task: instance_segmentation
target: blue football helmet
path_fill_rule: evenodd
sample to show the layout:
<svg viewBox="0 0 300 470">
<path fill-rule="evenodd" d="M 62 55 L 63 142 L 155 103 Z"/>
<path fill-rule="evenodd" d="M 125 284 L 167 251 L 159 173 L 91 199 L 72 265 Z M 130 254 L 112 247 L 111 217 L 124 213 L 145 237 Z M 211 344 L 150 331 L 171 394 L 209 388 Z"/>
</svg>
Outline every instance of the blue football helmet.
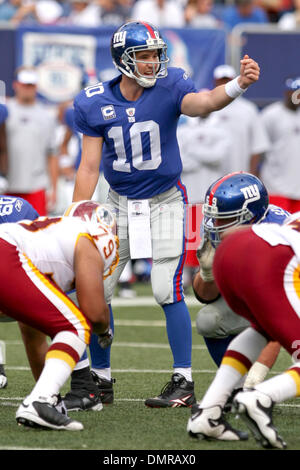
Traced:
<svg viewBox="0 0 300 470">
<path fill-rule="evenodd" d="M 147 88 L 154 86 L 157 78 L 163 78 L 167 76 L 167 64 L 170 60 L 167 56 L 167 46 L 160 33 L 157 28 L 148 23 L 137 21 L 131 21 L 121 26 L 113 35 L 111 41 L 111 53 L 114 64 L 119 71 L 131 78 L 133 78 L 142 86 Z M 158 50 L 159 56 L 159 61 L 151 62 L 153 70 L 153 76 L 141 74 L 138 69 L 137 64 L 147 62 L 136 59 L 136 52 L 145 50 Z"/>
<path fill-rule="evenodd" d="M 206 192 L 205 201 L 203 205 L 204 225 L 204 232 L 214 246 L 218 245 L 220 241 L 220 234 L 229 228 L 237 225 L 258 223 L 265 217 L 269 203 L 269 197 L 266 189 L 263 183 L 255 176 L 251 174 L 243 172 L 237 172 L 228 174 L 212 183 Z"/>
</svg>

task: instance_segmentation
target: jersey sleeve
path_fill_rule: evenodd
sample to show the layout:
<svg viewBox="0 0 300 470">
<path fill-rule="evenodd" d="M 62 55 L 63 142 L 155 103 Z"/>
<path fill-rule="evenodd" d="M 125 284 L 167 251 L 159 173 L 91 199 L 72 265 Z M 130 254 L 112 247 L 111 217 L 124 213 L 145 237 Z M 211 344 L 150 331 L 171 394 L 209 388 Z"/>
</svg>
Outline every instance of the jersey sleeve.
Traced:
<svg viewBox="0 0 300 470">
<path fill-rule="evenodd" d="M 266 215 L 265 219 L 262 220 L 262 222 L 271 223 L 276 223 L 280 225 L 283 225 L 286 221 L 290 214 L 289 212 L 285 210 L 278 206 L 271 204 L 269 204 L 268 209 L 267 215 Z"/>
<path fill-rule="evenodd" d="M 17 222 L 21 220 L 35 220 L 39 215 L 30 203 L 22 198 L 19 198 L 10 196 L 0 195 L 0 224 L 5 223 L 12 223 Z"/>
<path fill-rule="evenodd" d="M 186 94 L 191 93 L 196 93 L 197 91 L 193 81 L 189 76 L 183 69 L 179 68 L 174 68 L 172 74 L 172 92 L 176 105 L 178 112 L 181 113 L 181 104 L 183 99 Z"/>
<path fill-rule="evenodd" d="M 102 135 L 98 128 L 93 127 L 90 122 L 92 117 L 93 109 L 93 101 L 88 102 L 88 100 L 83 89 L 77 96 L 74 101 L 74 130 L 88 136 L 95 137 L 101 137 Z"/>
<path fill-rule="evenodd" d="M 7 119 L 8 115 L 8 111 L 6 106 L 2 104 L 0 104 L 0 125 Z"/>
<path fill-rule="evenodd" d="M 24 205 L 23 208 L 23 219 L 34 220 L 39 217 L 39 213 L 35 210 L 33 206 L 25 200 L 22 200 Z"/>
</svg>

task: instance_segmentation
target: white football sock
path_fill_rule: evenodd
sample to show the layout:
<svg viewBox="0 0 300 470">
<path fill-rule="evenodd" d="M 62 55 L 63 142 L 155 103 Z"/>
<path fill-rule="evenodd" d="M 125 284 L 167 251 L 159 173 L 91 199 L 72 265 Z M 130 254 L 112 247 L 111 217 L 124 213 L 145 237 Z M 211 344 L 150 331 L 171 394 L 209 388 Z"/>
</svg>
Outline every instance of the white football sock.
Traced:
<svg viewBox="0 0 300 470">
<path fill-rule="evenodd" d="M 35 386 L 29 396 L 30 400 L 35 400 L 41 397 L 47 397 L 58 394 L 61 388 L 69 378 L 72 371 L 71 367 L 64 361 L 59 359 L 51 358 L 46 360 L 44 368 Z"/>
<path fill-rule="evenodd" d="M 190 368 L 174 368 L 173 374 L 178 373 L 185 377 L 186 380 L 188 381 L 192 381 L 192 369 Z"/>
<path fill-rule="evenodd" d="M 255 386 L 255 389 L 261 392 L 266 394 L 276 403 L 280 403 L 286 400 L 294 397 L 299 396 L 300 390 L 300 377 L 298 373 L 291 368 L 283 373 L 265 381 Z M 298 368 L 300 364 L 298 362 Z"/>
<path fill-rule="evenodd" d="M 107 368 L 101 369 L 92 368 L 91 370 L 94 372 L 101 378 L 101 377 L 106 379 L 107 380 L 111 380 L 111 368 Z"/>
</svg>

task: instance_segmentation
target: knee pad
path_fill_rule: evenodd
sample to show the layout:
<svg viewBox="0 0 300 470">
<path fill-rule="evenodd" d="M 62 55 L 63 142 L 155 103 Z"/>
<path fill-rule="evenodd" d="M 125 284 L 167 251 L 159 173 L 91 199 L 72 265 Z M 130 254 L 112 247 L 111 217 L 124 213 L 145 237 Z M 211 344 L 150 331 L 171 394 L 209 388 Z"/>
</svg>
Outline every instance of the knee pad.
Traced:
<svg viewBox="0 0 300 470">
<path fill-rule="evenodd" d="M 198 333 L 205 337 L 218 338 L 223 338 L 232 335 L 237 335 L 251 324 L 244 318 L 234 313 L 225 301 L 223 297 L 220 297 L 219 299 L 203 307 L 199 312 L 196 319 L 196 324 Z"/>
<path fill-rule="evenodd" d="M 213 303 L 205 306 L 199 311 L 196 317 L 196 326 L 198 334 L 199 334 L 205 337 L 218 337 L 217 330 L 219 328 L 220 318 L 220 312 L 214 307 Z"/>
<path fill-rule="evenodd" d="M 173 284 L 171 275 L 169 270 L 166 265 L 153 265 L 151 272 L 151 279 L 153 295 L 156 301 L 160 305 L 165 305 L 163 304 L 173 303 Z"/>
</svg>

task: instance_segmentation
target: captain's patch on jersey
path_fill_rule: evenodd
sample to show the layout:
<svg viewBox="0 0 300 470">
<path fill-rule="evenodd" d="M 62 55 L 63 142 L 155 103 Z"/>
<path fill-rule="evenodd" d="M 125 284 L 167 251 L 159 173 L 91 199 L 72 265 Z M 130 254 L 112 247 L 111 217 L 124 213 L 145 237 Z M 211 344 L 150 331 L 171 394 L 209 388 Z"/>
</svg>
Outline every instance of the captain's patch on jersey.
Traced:
<svg viewBox="0 0 300 470">
<path fill-rule="evenodd" d="M 106 105 L 108 106 L 101 107 L 102 117 L 103 115 L 104 120 L 108 120 L 116 118 L 116 115 L 115 110 L 113 105 Z"/>
</svg>

